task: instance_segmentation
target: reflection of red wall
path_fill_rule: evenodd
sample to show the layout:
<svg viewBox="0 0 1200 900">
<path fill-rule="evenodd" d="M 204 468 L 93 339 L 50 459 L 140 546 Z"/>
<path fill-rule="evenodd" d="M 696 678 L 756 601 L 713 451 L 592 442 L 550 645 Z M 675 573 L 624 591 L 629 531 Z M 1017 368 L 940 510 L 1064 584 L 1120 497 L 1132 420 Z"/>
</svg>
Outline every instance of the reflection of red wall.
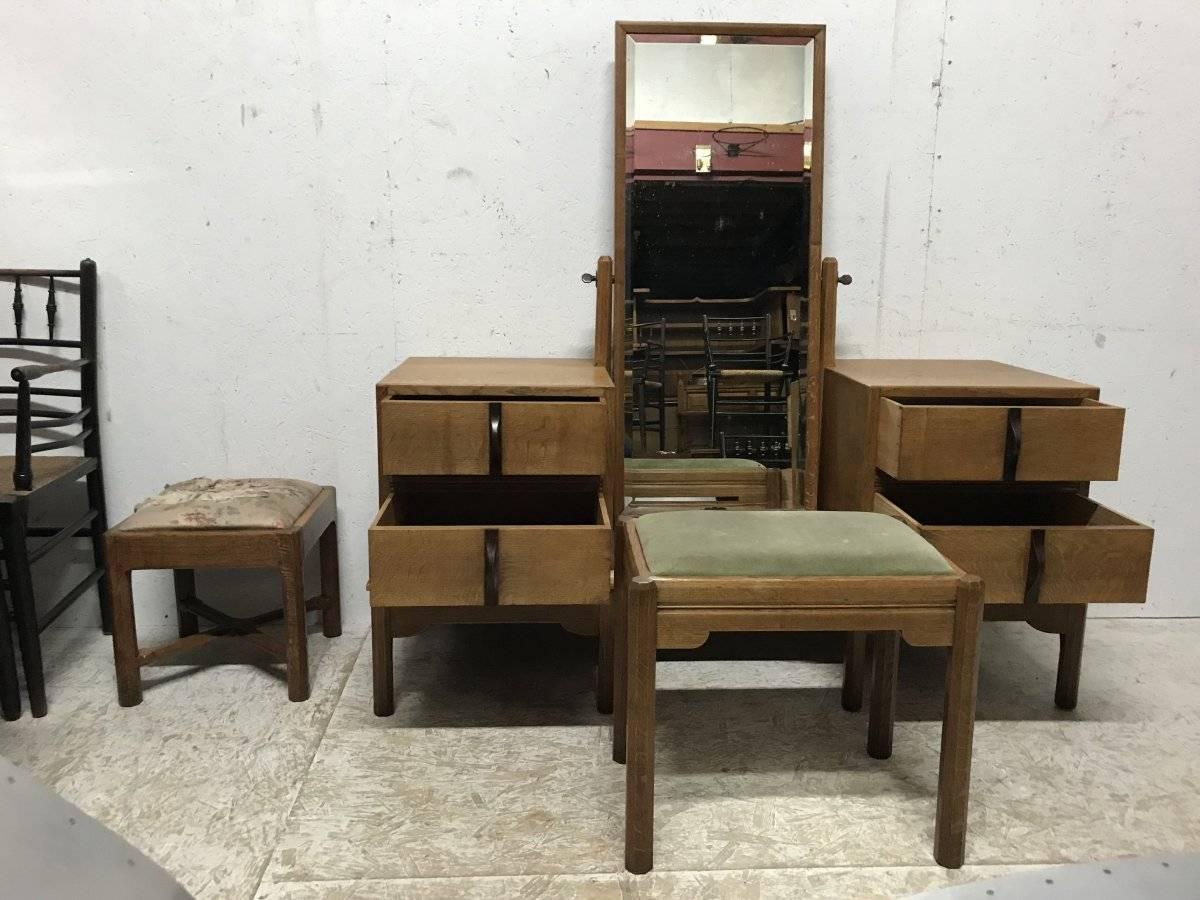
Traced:
<svg viewBox="0 0 1200 900">
<path fill-rule="evenodd" d="M 803 173 L 804 145 L 811 137 L 810 132 L 768 133 L 763 141 L 733 157 L 713 138 L 713 130 L 658 129 L 636 128 L 627 133 L 626 160 L 627 171 L 633 173 L 668 172 L 695 173 L 695 149 L 698 144 L 712 147 L 712 172 L 717 173 L 740 173 L 793 175 Z M 758 135 L 728 133 L 721 138 L 726 141 L 748 142 Z"/>
</svg>

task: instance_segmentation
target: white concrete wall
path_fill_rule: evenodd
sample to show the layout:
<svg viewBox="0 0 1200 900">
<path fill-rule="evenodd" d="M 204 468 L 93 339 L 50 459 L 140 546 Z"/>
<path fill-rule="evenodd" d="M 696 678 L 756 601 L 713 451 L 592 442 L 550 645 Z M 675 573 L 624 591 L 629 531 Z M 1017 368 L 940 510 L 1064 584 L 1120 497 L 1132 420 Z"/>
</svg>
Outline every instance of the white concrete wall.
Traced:
<svg viewBox="0 0 1200 900">
<path fill-rule="evenodd" d="M 109 490 L 114 517 L 168 480 L 202 474 L 285 473 L 338 485 L 347 620 L 366 620 L 366 526 L 375 505 L 372 383 L 408 354 L 585 355 L 591 343 L 592 293 L 577 277 L 610 249 L 612 22 L 617 17 L 756 21 L 788 16 L 775 2 L 532 3 L 234 0 L 185 3 L 7 0 L 0 8 L 0 256 L 5 264 L 62 265 L 90 255 L 100 263 Z M 829 23 L 826 244 L 856 280 L 842 295 L 838 350 L 845 355 L 992 357 L 1102 384 L 1105 398 L 1129 406 L 1123 477 L 1094 494 L 1159 529 L 1148 614 L 1198 614 L 1196 539 L 1200 261 L 1199 121 L 1192 96 L 1200 77 L 1200 21 L 1193 0 L 1046 0 L 1004 4 L 811 0 L 790 13 Z M 161 595 L 144 579 L 138 608 L 143 622 L 170 620 Z"/>
</svg>

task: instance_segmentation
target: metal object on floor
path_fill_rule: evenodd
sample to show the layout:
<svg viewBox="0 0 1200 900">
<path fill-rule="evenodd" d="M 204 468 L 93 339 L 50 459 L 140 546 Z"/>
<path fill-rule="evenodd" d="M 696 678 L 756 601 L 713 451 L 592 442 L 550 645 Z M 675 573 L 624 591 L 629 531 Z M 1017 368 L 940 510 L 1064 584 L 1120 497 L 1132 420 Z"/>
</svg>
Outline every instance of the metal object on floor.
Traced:
<svg viewBox="0 0 1200 900">
<path fill-rule="evenodd" d="M 190 900 L 191 896 L 171 875 L 115 833 L 0 756 L 0 869 L 4 874 L 3 896 L 64 900 L 86 897 L 90 900 Z"/>
<path fill-rule="evenodd" d="M 1091 900 L 1138 900 L 1143 897 L 1158 900 L 1194 900 L 1200 893 L 1200 854 L 1174 854 L 1140 857 L 1103 862 L 1058 866 L 1035 871 L 1027 871 L 913 895 L 913 900 L 1029 900 L 1079 898 Z"/>
</svg>

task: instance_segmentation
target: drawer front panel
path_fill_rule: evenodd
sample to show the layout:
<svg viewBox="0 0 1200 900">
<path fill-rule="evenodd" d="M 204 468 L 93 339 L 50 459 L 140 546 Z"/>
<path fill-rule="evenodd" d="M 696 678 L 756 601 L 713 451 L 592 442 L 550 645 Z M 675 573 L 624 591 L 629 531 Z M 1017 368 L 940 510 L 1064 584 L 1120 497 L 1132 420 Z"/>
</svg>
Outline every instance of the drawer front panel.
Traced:
<svg viewBox="0 0 1200 900">
<path fill-rule="evenodd" d="M 601 402 L 507 402 L 501 404 L 501 474 L 516 475 L 560 474 L 565 475 L 600 475 L 605 471 L 607 427 L 605 405 Z"/>
<path fill-rule="evenodd" d="M 1093 510 L 1077 524 L 1033 524 L 1028 526 L 977 524 L 924 524 L 897 503 L 877 493 L 875 510 L 904 520 L 964 571 L 982 577 L 986 602 L 1013 604 L 1032 602 L 1043 604 L 1127 602 L 1145 602 L 1154 530 L 1081 497 L 1070 495 L 1071 505 Z"/>
<path fill-rule="evenodd" d="M 385 475 L 600 475 L 605 470 L 605 408 L 603 402 L 511 402 L 412 400 L 392 399 L 379 401 L 380 459 Z"/>
<path fill-rule="evenodd" d="M 380 402 L 379 422 L 381 467 L 386 475 L 486 475 L 489 471 L 489 405 L 485 402 L 462 401 L 384 400 Z"/>
<path fill-rule="evenodd" d="M 601 496 L 595 525 L 476 526 L 392 525 L 390 497 L 369 531 L 370 594 L 372 606 L 480 606 L 492 603 L 499 605 L 592 604 L 608 602 L 612 560 L 612 535 Z"/>
<path fill-rule="evenodd" d="M 906 404 L 882 397 L 879 414 L 877 467 L 896 479 L 918 481 L 1074 481 L 1111 480 L 1117 479 L 1125 410 L 1087 399 L 1079 406 L 994 406 Z"/>
</svg>

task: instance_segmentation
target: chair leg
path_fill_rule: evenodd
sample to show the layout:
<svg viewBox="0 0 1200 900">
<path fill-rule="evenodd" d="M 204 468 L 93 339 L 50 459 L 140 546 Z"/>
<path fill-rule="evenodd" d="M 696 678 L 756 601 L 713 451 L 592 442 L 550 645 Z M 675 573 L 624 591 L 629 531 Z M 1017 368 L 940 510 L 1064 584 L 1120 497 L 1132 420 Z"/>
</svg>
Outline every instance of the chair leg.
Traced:
<svg viewBox="0 0 1200 900">
<path fill-rule="evenodd" d="M 1065 710 L 1074 710 L 1077 705 L 1081 673 L 1083 647 L 1087 610 L 1086 604 L 1070 608 L 1070 622 L 1067 627 L 1060 635 L 1060 651 L 1057 674 L 1055 702 L 1058 707 Z"/>
<path fill-rule="evenodd" d="M 393 659 L 393 636 L 391 631 L 390 610 L 386 608 L 371 607 L 371 619 L 374 712 L 376 716 L 384 717 L 391 716 L 395 711 Z"/>
<path fill-rule="evenodd" d="M 867 749 L 870 756 L 876 759 L 889 759 L 892 753 L 896 703 L 896 689 L 899 649 L 899 634 L 895 632 L 875 632 L 870 635 L 871 654 L 873 666 L 873 681 L 870 700 Z"/>
<path fill-rule="evenodd" d="M 607 605 L 598 609 L 598 652 L 596 686 L 596 694 L 597 710 L 602 714 L 611 714 L 613 710 L 613 676 L 614 638 L 611 602 Z"/>
<path fill-rule="evenodd" d="M 5 720 L 12 721 L 20 718 L 22 705 L 20 697 L 15 652 L 13 645 L 7 598 L 0 589 L 0 714 Z"/>
<path fill-rule="evenodd" d="M 47 714 L 46 690 L 37 613 L 28 558 L 26 510 L 23 505 L 4 504 L 1 508 L 3 517 L 3 535 L 7 567 L 7 575 L 17 629 L 23 667 L 32 715 L 37 718 Z"/>
<path fill-rule="evenodd" d="M 131 585 L 131 573 L 128 569 L 110 564 L 105 575 L 108 585 L 109 595 L 112 599 L 113 624 L 112 635 L 119 705 L 123 707 L 131 707 L 140 704 L 143 698 L 138 645 Z"/>
<path fill-rule="evenodd" d="M 91 536 L 94 564 L 97 569 L 106 570 L 105 534 L 107 530 L 106 504 L 103 480 L 102 465 L 97 457 L 97 468 L 86 476 L 86 484 L 89 507 L 98 513 L 91 525 Z M 102 629 L 105 634 L 111 634 L 113 625 L 112 601 L 107 580 L 102 578 L 97 584 Z"/>
<path fill-rule="evenodd" d="M 628 663 L 625 866 L 633 874 L 644 874 L 653 867 L 654 765 L 655 751 L 655 676 L 657 616 L 656 595 L 650 578 L 633 579 L 628 598 Z"/>
<path fill-rule="evenodd" d="M 199 619 L 197 615 L 187 609 L 184 605 L 185 601 L 196 597 L 196 582 L 194 569 L 174 569 L 173 574 L 178 626 L 178 633 L 180 638 L 191 636 L 199 633 Z"/>
<path fill-rule="evenodd" d="M 709 375 L 708 390 L 710 421 L 710 447 L 717 447 L 718 431 L 718 419 L 717 400 L 719 389 L 718 380 L 716 375 Z"/>
<path fill-rule="evenodd" d="M 284 541 L 281 554 L 280 574 L 281 572 L 285 630 L 288 695 L 292 702 L 306 701 L 310 694 L 308 662 L 305 601 L 303 581 L 303 551 L 299 535 L 289 535 Z"/>
<path fill-rule="evenodd" d="M 336 521 L 332 521 L 319 540 L 321 590 L 324 601 L 322 609 L 322 620 L 323 634 L 330 638 L 340 636 L 342 632 L 341 613 L 340 580 Z"/>
<path fill-rule="evenodd" d="M 948 657 L 935 830 L 934 858 L 939 864 L 947 868 L 960 868 L 964 863 L 971 762 L 978 672 L 980 624 L 982 617 L 982 583 L 977 577 L 969 576 L 960 587 L 954 625 L 953 643 Z"/>
<path fill-rule="evenodd" d="M 842 694 L 842 705 L 845 710 L 855 712 L 861 710 L 863 703 L 867 653 L 867 634 L 860 632 L 852 632 L 847 635 L 844 663 L 844 672 Z"/>
</svg>

